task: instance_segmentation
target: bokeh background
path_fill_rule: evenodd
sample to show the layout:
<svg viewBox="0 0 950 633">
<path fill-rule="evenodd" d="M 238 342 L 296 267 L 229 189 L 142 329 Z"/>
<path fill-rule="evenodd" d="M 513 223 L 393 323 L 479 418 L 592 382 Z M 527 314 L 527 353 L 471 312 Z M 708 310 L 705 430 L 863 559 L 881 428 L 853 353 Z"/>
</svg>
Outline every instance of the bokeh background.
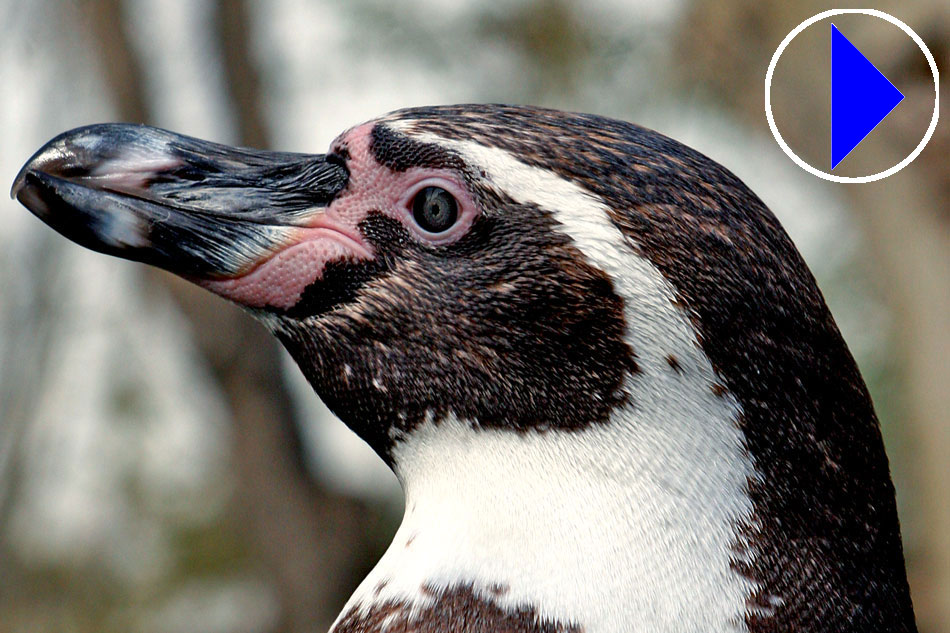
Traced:
<svg viewBox="0 0 950 633">
<path fill-rule="evenodd" d="M 784 36 L 805 18 L 832 7 L 816 1 L 706 0 L 503 0 L 489 4 L 459 0 L 162 0 L 0 0 L 0 184 L 10 185 L 20 165 L 49 137 L 74 126 L 110 120 L 145 122 L 221 142 L 320 153 L 341 130 L 394 108 L 434 103 L 503 101 L 594 112 L 638 122 L 689 143 L 732 169 L 776 211 L 814 271 L 876 399 L 897 487 L 909 575 L 922 633 L 950 632 L 950 125 L 947 116 L 918 161 L 894 177 L 869 185 L 834 185 L 809 176 L 782 154 L 769 134 L 763 110 L 763 79 L 770 57 Z M 273 340 L 239 310 L 162 272 L 86 252 L 49 230 L 18 204 L 0 200 L 0 633 L 40 632 L 249 633 L 325 631 L 355 585 L 385 549 L 402 513 L 398 486 L 379 460 L 324 409 Z M 934 105 L 930 72 L 920 51 L 893 26 L 845 17 L 835 23 L 909 97 L 835 173 L 870 173 L 916 143 Z M 796 151 L 818 166 L 828 163 L 828 23 L 787 50 L 776 76 L 773 98 L 781 131 Z M 945 77 L 950 66 L 950 7 L 945 0 L 903 0 L 875 5 L 909 23 L 925 39 Z"/>
</svg>

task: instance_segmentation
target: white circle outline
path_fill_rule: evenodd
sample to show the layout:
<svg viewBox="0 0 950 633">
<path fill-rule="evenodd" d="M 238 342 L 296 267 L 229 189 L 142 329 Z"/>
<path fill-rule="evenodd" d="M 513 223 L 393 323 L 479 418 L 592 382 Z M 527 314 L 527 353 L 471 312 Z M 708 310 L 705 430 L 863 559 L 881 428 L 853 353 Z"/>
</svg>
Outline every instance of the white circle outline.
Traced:
<svg viewBox="0 0 950 633">
<path fill-rule="evenodd" d="M 802 169 L 820 178 L 834 182 L 859 184 L 873 182 L 895 174 L 916 159 L 933 135 L 939 119 L 939 74 L 935 59 L 920 36 L 902 21 L 882 11 L 874 9 L 832 9 L 818 14 L 802 22 L 785 37 L 773 55 L 765 77 L 765 111 L 770 129 L 776 141 L 785 153 Z M 862 14 L 880 18 L 897 26 L 907 34 L 918 46 L 924 54 L 929 64 L 934 79 L 935 95 L 933 115 L 929 127 L 921 141 L 913 151 L 899 163 L 886 170 L 872 175 L 855 177 L 840 176 L 819 170 L 801 159 L 790 147 L 781 135 L 774 120 L 771 103 L 771 84 L 775 68 L 781 55 L 794 38 L 811 25 L 824 19 L 843 14 Z"/>
</svg>

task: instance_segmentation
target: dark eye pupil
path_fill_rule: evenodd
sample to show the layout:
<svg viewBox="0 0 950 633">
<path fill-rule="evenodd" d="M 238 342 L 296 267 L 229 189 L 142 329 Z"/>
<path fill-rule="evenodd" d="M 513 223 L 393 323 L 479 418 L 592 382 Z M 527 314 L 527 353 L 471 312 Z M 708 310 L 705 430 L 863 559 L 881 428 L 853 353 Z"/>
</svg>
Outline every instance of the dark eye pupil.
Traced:
<svg viewBox="0 0 950 633">
<path fill-rule="evenodd" d="M 447 191 L 438 187 L 426 187 L 417 193 L 413 202 L 413 217 L 420 227 L 426 231 L 434 233 L 444 232 L 454 225 L 458 217 L 458 205 L 456 199 Z"/>
</svg>

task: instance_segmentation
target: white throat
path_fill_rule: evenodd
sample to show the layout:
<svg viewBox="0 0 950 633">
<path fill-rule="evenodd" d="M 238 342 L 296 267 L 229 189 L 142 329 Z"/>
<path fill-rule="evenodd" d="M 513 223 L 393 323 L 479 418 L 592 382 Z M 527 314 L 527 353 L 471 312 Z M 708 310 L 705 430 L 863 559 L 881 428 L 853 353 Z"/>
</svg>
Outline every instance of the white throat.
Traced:
<svg viewBox="0 0 950 633">
<path fill-rule="evenodd" d="M 755 587 L 730 568 L 736 558 L 737 525 L 748 518 L 751 507 L 743 492 L 747 475 L 736 433 L 724 433 L 715 420 L 690 421 L 695 433 L 684 437 L 685 422 L 671 419 L 651 420 L 630 412 L 609 426 L 585 431 L 518 434 L 497 430 L 474 431 L 467 423 L 454 419 L 424 425 L 397 447 L 394 455 L 406 494 L 406 514 L 392 545 L 346 606 L 365 609 L 387 600 L 422 607 L 433 599 L 429 589 L 470 585 L 490 599 L 509 608 L 530 606 L 542 617 L 580 626 L 583 631 L 742 631 L 747 599 Z"/>
<path fill-rule="evenodd" d="M 504 150 L 414 131 L 408 122 L 392 126 L 420 140 L 439 144 L 461 155 L 467 164 L 482 166 L 487 181 L 515 199 L 549 209 L 591 264 L 609 274 L 625 304 L 629 341 L 641 371 L 626 380 L 632 404 L 616 412 L 608 422 L 579 431 L 516 432 L 496 429 L 474 429 L 468 421 L 451 418 L 425 424 L 397 442 L 392 456 L 406 493 L 406 515 L 390 549 L 351 599 L 343 613 L 389 601 L 423 607 L 433 599 L 432 588 L 468 585 L 502 607 L 530 607 L 540 616 L 592 633 L 636 631 L 640 633 L 743 631 L 754 583 L 731 568 L 746 555 L 739 551 L 741 525 L 753 526 L 748 484 L 756 474 L 737 423 L 741 410 L 732 395 L 725 393 L 668 281 L 610 221 L 606 208 L 581 187 L 546 170 L 525 165 Z"/>
</svg>

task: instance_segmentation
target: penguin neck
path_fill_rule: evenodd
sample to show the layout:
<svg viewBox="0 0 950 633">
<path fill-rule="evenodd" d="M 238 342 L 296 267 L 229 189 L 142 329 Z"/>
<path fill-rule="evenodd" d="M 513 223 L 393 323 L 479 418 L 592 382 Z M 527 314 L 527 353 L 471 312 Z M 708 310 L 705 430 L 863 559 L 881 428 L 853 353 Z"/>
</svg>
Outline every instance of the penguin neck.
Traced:
<svg viewBox="0 0 950 633">
<path fill-rule="evenodd" d="M 755 589 L 752 581 L 734 571 L 734 562 L 745 558 L 741 532 L 751 524 L 747 482 L 754 474 L 728 401 L 714 397 L 699 410 L 683 403 L 664 407 L 662 416 L 650 418 L 651 406 L 630 407 L 617 411 L 609 422 L 579 431 L 515 432 L 498 429 L 476 429 L 466 421 L 450 418 L 424 424 L 394 446 L 393 462 L 406 494 L 406 514 L 389 550 L 351 598 L 335 627 L 336 633 L 384 630 L 395 621 L 445 617 L 447 610 L 457 616 L 494 621 L 520 631 L 743 631 L 748 599 Z"/>
</svg>

